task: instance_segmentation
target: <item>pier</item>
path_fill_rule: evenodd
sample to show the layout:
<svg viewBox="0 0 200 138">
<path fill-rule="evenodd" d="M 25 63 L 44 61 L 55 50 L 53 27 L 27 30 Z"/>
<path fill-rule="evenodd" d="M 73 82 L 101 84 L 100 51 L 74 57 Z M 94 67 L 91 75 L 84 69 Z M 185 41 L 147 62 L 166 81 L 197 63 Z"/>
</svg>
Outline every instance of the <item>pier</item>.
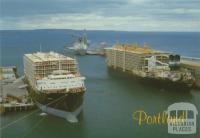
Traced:
<svg viewBox="0 0 200 138">
<path fill-rule="evenodd" d="M 26 88 L 28 86 L 24 83 L 23 79 L 24 77 L 17 78 L 16 67 L 12 66 L 8 67 L 0 67 L 1 71 L 0 74 L 1 78 L 0 83 L 1 92 L 0 99 L 0 114 L 2 114 L 13 111 L 22 111 L 32 109 L 34 108 L 34 104 L 30 97 L 29 98 L 28 92 Z"/>
<path fill-rule="evenodd" d="M 200 87 L 200 58 L 188 57 L 181 57 L 181 65 L 182 67 L 187 69 L 190 70 L 195 77 L 195 85 L 198 87 Z"/>
<path fill-rule="evenodd" d="M 0 114 L 3 114 L 9 112 L 13 112 L 24 111 L 29 110 L 34 108 L 35 106 L 33 102 L 29 96 L 28 97 L 28 93 L 26 89 L 26 86 L 23 81 L 23 77 L 17 79 L 11 83 L 3 83 L 1 80 L 1 85 L 2 93 L 0 107 Z"/>
<path fill-rule="evenodd" d="M 4 104 L 0 104 L 0 114 L 3 114 L 8 112 L 12 112 L 25 111 L 34 109 L 35 106 L 34 103 L 2 103 Z"/>
</svg>

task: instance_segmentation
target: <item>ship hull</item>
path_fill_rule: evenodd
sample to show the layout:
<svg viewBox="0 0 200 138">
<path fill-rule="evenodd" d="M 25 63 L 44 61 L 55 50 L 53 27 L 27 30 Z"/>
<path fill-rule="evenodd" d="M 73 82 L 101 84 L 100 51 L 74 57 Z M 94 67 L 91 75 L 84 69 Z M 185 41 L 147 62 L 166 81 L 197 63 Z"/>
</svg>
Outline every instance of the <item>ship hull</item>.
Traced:
<svg viewBox="0 0 200 138">
<path fill-rule="evenodd" d="M 86 49 L 77 49 L 79 50 L 75 50 L 74 53 L 77 55 L 86 55 L 87 51 Z"/>
<path fill-rule="evenodd" d="M 83 104 L 83 93 L 58 93 L 44 94 L 41 92 L 35 92 L 34 100 L 37 106 L 44 112 L 63 118 L 72 123 L 78 122 L 77 116 L 81 113 Z"/>
<path fill-rule="evenodd" d="M 83 106 L 84 105 L 81 105 L 76 109 L 72 112 L 58 109 L 56 108 L 54 108 L 50 106 L 48 106 L 44 104 L 42 104 L 36 101 L 37 102 L 35 102 L 37 106 L 41 111 L 55 116 L 60 117 L 65 119 L 71 123 L 77 123 L 78 121 L 77 116 L 82 112 Z"/>
<path fill-rule="evenodd" d="M 190 91 L 190 90 L 192 87 L 192 85 L 190 85 L 181 81 L 178 81 L 174 82 L 168 79 L 159 79 L 147 77 L 143 77 L 136 75 L 131 72 L 123 72 L 122 69 L 117 68 L 115 69 L 112 67 L 108 67 L 108 74 L 114 77 L 123 78 L 127 78 L 131 80 L 136 82 L 137 83 L 143 84 L 143 85 L 151 87 L 152 86 L 160 89 L 164 89 L 176 91 L 186 92 Z"/>
<path fill-rule="evenodd" d="M 85 90 L 83 89 L 79 89 L 79 91 L 77 92 L 73 90 L 68 92 L 63 91 L 51 92 L 48 93 L 47 91 L 43 92 L 44 91 L 38 91 L 34 89 L 29 85 L 28 86 L 28 90 L 30 95 L 37 106 L 40 109 L 44 112 L 59 117 L 64 118 L 71 123 L 78 122 L 77 116 L 81 113 L 83 105 L 84 98 L 84 94 Z"/>
<path fill-rule="evenodd" d="M 190 91 L 192 87 L 186 83 L 180 81 L 174 82 L 168 79 L 161 79 L 147 78 L 143 78 L 139 77 L 138 79 L 142 84 L 151 86 L 156 87 L 161 89 L 165 89 L 174 91 L 179 92 L 188 92 Z"/>
</svg>

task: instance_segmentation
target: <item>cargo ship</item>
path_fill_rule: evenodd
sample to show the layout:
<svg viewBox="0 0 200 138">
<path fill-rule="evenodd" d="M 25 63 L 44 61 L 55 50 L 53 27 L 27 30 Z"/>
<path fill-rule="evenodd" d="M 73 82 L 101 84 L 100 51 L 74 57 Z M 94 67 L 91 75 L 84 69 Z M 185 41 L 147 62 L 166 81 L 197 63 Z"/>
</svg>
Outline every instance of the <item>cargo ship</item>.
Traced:
<svg viewBox="0 0 200 138">
<path fill-rule="evenodd" d="M 78 70 L 77 65 L 77 61 L 74 59 L 55 52 L 50 52 L 46 53 L 42 52 L 36 52 L 38 53 L 26 54 L 24 56 L 24 68 L 25 78 L 28 84 L 30 94 L 33 98 L 36 104 L 43 112 L 67 119 L 70 122 L 78 122 L 77 116 L 81 113 L 83 104 L 83 97 L 86 90 L 84 83 L 85 77 L 81 76 Z"/>
<path fill-rule="evenodd" d="M 180 66 L 180 60 L 181 56 L 173 53 L 155 50 L 150 48 L 148 44 L 144 44 L 144 47 L 142 47 L 137 44 L 131 44 L 133 45 L 125 44 L 117 44 L 112 47 L 108 48 L 105 48 L 107 66 L 112 70 L 120 70 L 123 72 L 127 72 L 131 74 L 137 78 L 139 80 L 148 84 L 154 84 L 158 86 L 160 85 L 168 87 L 185 88 L 190 88 L 194 86 L 195 80 L 194 74 L 192 74 L 191 70 L 189 70 Z"/>
</svg>

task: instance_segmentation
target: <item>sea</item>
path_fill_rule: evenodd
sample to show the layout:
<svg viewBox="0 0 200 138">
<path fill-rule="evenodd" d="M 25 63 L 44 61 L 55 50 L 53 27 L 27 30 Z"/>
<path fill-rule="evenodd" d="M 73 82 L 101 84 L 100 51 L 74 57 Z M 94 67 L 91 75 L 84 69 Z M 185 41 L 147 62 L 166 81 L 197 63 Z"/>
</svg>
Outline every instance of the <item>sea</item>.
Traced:
<svg viewBox="0 0 200 138">
<path fill-rule="evenodd" d="M 71 46 L 77 37 L 86 33 L 91 47 L 95 48 L 99 48 L 101 43 L 105 42 L 109 47 L 116 43 L 136 43 L 142 46 L 146 43 L 152 48 L 163 51 L 166 51 L 179 54 L 183 56 L 200 58 L 200 32 L 135 32 L 89 30 L 85 31 L 65 29 L 41 29 L 39 30 L 0 30 L 0 56 L 1 66 L 17 66 L 19 76 L 23 74 L 23 55 L 26 53 L 31 53 L 39 51 L 47 52 L 52 51 L 58 52 L 68 56 L 76 58 L 79 64 L 79 70 L 86 78 L 85 82 L 87 89 L 84 96 L 84 106 L 83 111 L 78 118 L 80 122 L 72 124 L 61 118 L 50 115 L 41 115 L 42 111 L 36 110 L 21 112 L 12 112 L 1 116 L 1 123 L 0 134 L 1 138 L 151 138 L 200 138 L 200 114 L 193 114 L 196 118 L 196 133 L 192 134 L 170 134 L 168 131 L 168 123 L 155 123 L 155 116 L 164 113 L 171 104 L 183 102 L 193 104 L 200 113 L 200 89 L 194 89 L 187 91 L 176 89 L 170 89 L 144 84 L 139 81 L 132 76 L 118 72 L 114 73 L 107 68 L 106 64 L 105 57 L 96 55 L 96 56 L 89 55 L 85 56 L 76 56 L 63 49 L 66 47 Z"/>
</svg>

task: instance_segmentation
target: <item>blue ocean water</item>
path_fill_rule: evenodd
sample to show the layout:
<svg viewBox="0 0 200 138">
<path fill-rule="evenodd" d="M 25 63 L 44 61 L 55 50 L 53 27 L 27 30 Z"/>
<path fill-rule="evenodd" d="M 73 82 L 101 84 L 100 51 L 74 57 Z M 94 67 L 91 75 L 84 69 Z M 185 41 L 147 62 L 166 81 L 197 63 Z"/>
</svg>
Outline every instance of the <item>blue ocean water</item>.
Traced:
<svg viewBox="0 0 200 138">
<path fill-rule="evenodd" d="M 23 54 L 40 50 L 40 44 L 42 47 L 42 51 L 52 51 L 63 52 L 64 46 L 69 45 L 75 40 L 74 36 L 83 34 L 83 31 L 71 30 L 47 30 L 18 30 L 0 31 L 0 35 L 1 55 L 3 65 L 16 65 L 19 69 L 20 74 L 22 74 L 22 58 Z M 141 45 L 147 43 L 153 48 L 160 50 L 168 51 L 173 52 L 180 54 L 184 56 L 196 57 L 200 57 L 200 32 L 131 32 L 109 31 L 86 31 L 86 33 L 90 42 L 91 47 L 98 47 L 101 42 L 106 42 L 110 47 L 117 42 L 124 43 L 137 43 Z"/>
<path fill-rule="evenodd" d="M 178 102 L 188 102 L 194 104 L 199 112 L 200 110 L 200 91 L 195 89 L 188 92 L 185 92 L 177 90 L 169 90 L 157 88 L 148 85 L 144 85 L 129 77 L 110 74 L 106 66 L 104 57 L 98 56 L 78 56 L 77 58 L 81 74 L 86 77 L 86 84 L 87 90 L 85 94 L 83 113 L 79 117 L 79 123 L 75 124 L 71 124 L 63 119 L 49 115 L 45 116 L 39 116 L 40 111 L 21 119 L 32 112 L 11 113 L 1 117 L 1 127 L 5 126 L 13 122 L 16 122 L 0 131 L 2 138 L 20 138 L 24 137 L 29 138 L 53 138 L 57 137 L 62 138 L 132 138 L 147 138 L 151 137 L 158 138 L 162 137 L 163 138 L 199 138 L 200 134 L 200 118 L 198 114 L 197 119 L 197 133 L 190 135 L 178 135 L 168 134 L 167 129 L 167 125 L 150 125 L 144 124 L 140 127 L 137 121 L 133 119 L 132 114 L 136 111 L 143 110 L 150 115 L 154 115 L 164 111 L 171 104 Z M 42 46 L 42 51 L 56 51 L 65 54 L 64 46 L 71 44 L 74 39 L 73 35 L 78 35 L 84 32 L 82 31 L 66 30 L 25 30 L 23 31 L 0 31 L 1 45 L 1 54 L 0 56 L 2 65 L 16 65 L 20 74 L 23 75 L 23 54 L 35 52 L 40 50 L 40 43 Z M 175 52 L 185 56 L 196 57 L 200 57 L 200 33 L 158 32 L 128 32 L 106 31 L 87 31 L 87 35 L 92 47 L 98 47 L 100 42 L 105 41 L 110 46 L 117 42 L 128 43 L 134 43 L 136 42 L 142 45 L 146 42 L 153 48 L 160 50 Z"/>
</svg>

